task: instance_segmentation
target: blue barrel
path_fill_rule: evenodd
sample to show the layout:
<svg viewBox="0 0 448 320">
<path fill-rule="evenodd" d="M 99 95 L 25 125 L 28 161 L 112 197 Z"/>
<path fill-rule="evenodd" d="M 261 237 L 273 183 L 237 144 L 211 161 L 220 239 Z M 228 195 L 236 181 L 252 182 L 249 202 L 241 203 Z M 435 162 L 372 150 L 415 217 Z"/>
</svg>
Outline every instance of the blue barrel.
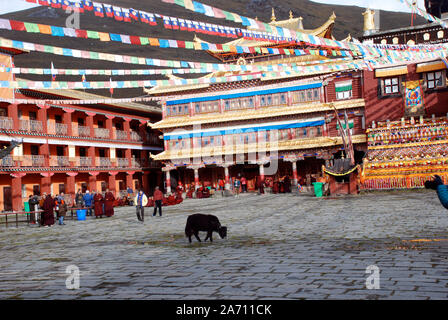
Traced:
<svg viewBox="0 0 448 320">
<path fill-rule="evenodd" d="M 80 209 L 76 211 L 77 215 L 77 220 L 86 220 L 86 214 L 87 210 L 85 209 Z"/>
</svg>

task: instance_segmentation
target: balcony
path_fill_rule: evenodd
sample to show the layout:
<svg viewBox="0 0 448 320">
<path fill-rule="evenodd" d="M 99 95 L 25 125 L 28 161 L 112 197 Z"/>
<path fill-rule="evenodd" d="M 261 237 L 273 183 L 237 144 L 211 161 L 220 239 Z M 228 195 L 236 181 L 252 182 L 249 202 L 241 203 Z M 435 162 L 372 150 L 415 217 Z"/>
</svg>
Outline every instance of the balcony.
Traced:
<svg viewBox="0 0 448 320">
<path fill-rule="evenodd" d="M 43 167 L 45 164 L 45 160 L 43 155 L 24 155 L 22 160 L 21 162 L 21 166 L 24 167 Z"/>
<path fill-rule="evenodd" d="M 90 137 L 90 127 L 84 126 L 77 126 L 77 129 L 72 131 L 75 133 L 78 133 L 76 134 L 80 137 Z"/>
<path fill-rule="evenodd" d="M 0 160 L 0 166 L 3 167 L 13 167 L 15 166 L 15 162 L 12 157 L 12 156 L 9 155 L 1 159 Z"/>
<path fill-rule="evenodd" d="M 50 159 L 50 166 L 53 167 L 69 167 L 70 165 L 69 158 L 65 156 L 51 156 Z"/>
<path fill-rule="evenodd" d="M 115 138 L 118 140 L 128 140 L 128 135 L 126 131 L 118 130 L 116 130 L 116 133 Z"/>
<path fill-rule="evenodd" d="M 92 164 L 92 159 L 89 157 L 77 157 L 76 160 L 75 165 L 79 167 L 90 167 Z"/>
<path fill-rule="evenodd" d="M 129 160 L 126 158 L 118 158 L 116 159 L 117 161 L 117 167 L 125 168 L 129 167 Z"/>
<path fill-rule="evenodd" d="M 146 159 L 136 158 L 132 158 L 131 162 L 131 166 L 134 168 L 140 168 L 147 167 L 147 161 Z"/>
<path fill-rule="evenodd" d="M 41 121 L 33 120 L 28 120 L 20 119 L 20 125 L 19 129 L 22 131 L 37 133 L 43 133 L 43 125 Z"/>
<path fill-rule="evenodd" d="M 94 134 L 96 138 L 106 139 L 110 138 L 110 131 L 108 129 L 100 128 L 95 128 L 94 130 Z"/>
<path fill-rule="evenodd" d="M 66 124 L 56 123 L 49 123 L 47 127 L 48 134 L 59 135 L 67 135 L 67 126 Z"/>
<path fill-rule="evenodd" d="M 0 129 L 10 130 L 13 129 L 13 120 L 12 118 L 4 117 L 0 117 Z"/>
<path fill-rule="evenodd" d="M 131 131 L 130 134 L 130 140 L 133 141 L 142 142 L 143 140 L 141 136 L 139 135 L 140 134 L 134 131 Z"/>
<path fill-rule="evenodd" d="M 97 157 L 96 166 L 103 167 L 111 167 L 111 162 L 110 158 L 104 157 Z"/>
</svg>

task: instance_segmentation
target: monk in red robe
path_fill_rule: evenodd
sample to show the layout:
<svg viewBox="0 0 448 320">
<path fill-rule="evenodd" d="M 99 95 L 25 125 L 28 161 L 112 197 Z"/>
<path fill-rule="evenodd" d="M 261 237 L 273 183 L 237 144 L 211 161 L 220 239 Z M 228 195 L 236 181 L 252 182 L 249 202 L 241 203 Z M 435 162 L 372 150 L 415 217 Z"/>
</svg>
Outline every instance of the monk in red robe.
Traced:
<svg viewBox="0 0 448 320">
<path fill-rule="evenodd" d="M 54 224 L 55 220 L 54 219 L 54 212 L 55 202 L 53 198 L 52 198 L 50 194 L 48 194 L 45 199 L 43 205 L 44 214 L 43 215 L 43 220 L 42 225 L 46 226 L 50 226 Z"/>
<path fill-rule="evenodd" d="M 105 201 L 104 212 L 107 217 L 110 217 L 114 215 L 114 204 L 115 198 L 112 192 L 109 191 L 107 188 L 104 199 Z"/>
<path fill-rule="evenodd" d="M 103 212 L 103 198 L 102 194 L 98 192 L 99 193 L 95 193 L 94 198 L 94 203 L 95 217 L 98 218 L 98 217 L 102 218 Z"/>
</svg>

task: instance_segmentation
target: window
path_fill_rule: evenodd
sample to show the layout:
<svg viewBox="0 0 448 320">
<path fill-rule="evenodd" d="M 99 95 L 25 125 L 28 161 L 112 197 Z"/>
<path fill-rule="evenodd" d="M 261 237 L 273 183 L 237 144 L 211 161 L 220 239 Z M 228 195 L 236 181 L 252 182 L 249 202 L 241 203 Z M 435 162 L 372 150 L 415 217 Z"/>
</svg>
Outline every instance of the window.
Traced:
<svg viewBox="0 0 448 320">
<path fill-rule="evenodd" d="M 385 96 L 386 95 L 396 94 L 400 92 L 400 82 L 398 77 L 395 77 L 391 78 L 386 78 L 382 80 L 382 92 Z"/>
<path fill-rule="evenodd" d="M 352 82 L 350 81 L 346 81 L 344 82 L 340 82 L 335 84 L 336 99 L 339 100 L 350 99 L 352 96 Z"/>
<path fill-rule="evenodd" d="M 430 89 L 442 88 L 445 87 L 445 71 L 436 71 L 434 72 L 430 72 L 426 73 L 426 78 L 427 88 Z"/>
</svg>

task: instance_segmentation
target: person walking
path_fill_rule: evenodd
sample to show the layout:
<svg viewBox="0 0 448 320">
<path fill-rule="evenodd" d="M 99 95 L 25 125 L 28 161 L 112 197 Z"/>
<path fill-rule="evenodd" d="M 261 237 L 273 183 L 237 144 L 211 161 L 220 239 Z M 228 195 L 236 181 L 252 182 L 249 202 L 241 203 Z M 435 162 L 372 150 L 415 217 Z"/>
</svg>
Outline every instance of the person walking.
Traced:
<svg viewBox="0 0 448 320">
<path fill-rule="evenodd" d="M 68 207 L 66 201 L 62 198 L 61 197 L 59 204 L 59 225 L 65 225 L 64 220 L 64 219 L 66 215 L 67 209 Z"/>
<path fill-rule="evenodd" d="M 102 195 L 100 192 L 96 192 L 98 193 L 95 193 L 94 198 L 93 196 L 94 204 L 95 218 L 99 218 L 98 217 L 102 218 L 103 212 L 103 200 L 104 200 Z"/>
<path fill-rule="evenodd" d="M 134 202 L 136 206 L 136 211 L 137 217 L 139 221 L 144 222 L 144 208 L 147 204 L 148 203 L 148 199 L 146 195 L 144 194 L 143 190 L 140 190 L 134 199 Z"/>
<path fill-rule="evenodd" d="M 86 192 L 84 196 L 83 195 L 84 206 L 86 207 L 87 211 L 87 216 L 92 216 L 93 197 L 90 193 L 89 190 L 86 190 Z"/>
<path fill-rule="evenodd" d="M 153 197 L 154 201 L 154 211 L 153 216 L 156 216 L 157 212 L 157 208 L 159 208 L 159 216 L 162 216 L 162 207 L 163 193 L 160 191 L 158 185 L 155 189 Z"/>
</svg>

